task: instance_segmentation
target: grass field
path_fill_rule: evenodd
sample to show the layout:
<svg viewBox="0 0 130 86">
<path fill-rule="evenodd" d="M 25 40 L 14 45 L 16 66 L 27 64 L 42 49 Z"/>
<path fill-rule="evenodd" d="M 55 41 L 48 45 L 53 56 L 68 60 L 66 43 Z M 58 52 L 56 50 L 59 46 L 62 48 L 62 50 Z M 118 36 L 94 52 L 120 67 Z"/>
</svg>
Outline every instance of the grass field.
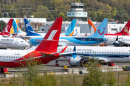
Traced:
<svg viewBox="0 0 130 86">
<path fill-rule="evenodd" d="M 85 75 L 73 74 L 68 74 L 64 75 L 47 75 L 46 77 L 42 76 L 38 77 L 40 76 L 36 76 L 39 78 L 33 77 L 31 77 L 36 79 L 36 81 L 40 79 L 39 83 L 42 83 L 42 84 L 43 85 L 38 85 L 37 86 L 82 86 L 82 82 Z M 27 79 L 28 81 L 27 77 L 15 77 L 11 78 L 1 78 L 0 81 L 0 86 L 27 86 L 30 84 L 27 84 Z M 124 71 L 120 72 L 114 72 L 114 75 L 116 79 L 117 85 L 122 86 L 124 86 L 125 81 L 126 83 L 127 78 L 130 74 L 130 72 Z M 107 76 L 106 72 L 104 75 L 107 77 Z M 55 81 L 55 85 L 53 84 Z M 44 85 L 43 83 L 47 83 Z M 50 84 L 46 84 L 48 83 L 50 83 Z M 33 85 L 35 86 L 37 85 L 35 85 Z"/>
</svg>

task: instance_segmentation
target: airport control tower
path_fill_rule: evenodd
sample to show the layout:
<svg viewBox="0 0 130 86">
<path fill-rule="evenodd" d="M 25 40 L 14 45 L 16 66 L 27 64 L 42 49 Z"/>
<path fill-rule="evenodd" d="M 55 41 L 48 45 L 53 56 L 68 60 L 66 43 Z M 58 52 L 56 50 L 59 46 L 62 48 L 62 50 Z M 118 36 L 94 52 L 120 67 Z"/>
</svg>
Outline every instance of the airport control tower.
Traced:
<svg viewBox="0 0 130 86">
<path fill-rule="evenodd" d="M 83 12 L 84 3 L 78 3 L 74 2 L 76 3 L 71 3 L 71 7 L 70 12 L 67 12 L 67 17 L 72 17 L 78 20 L 82 20 L 83 17 L 86 17 L 87 19 L 87 12 Z"/>
</svg>

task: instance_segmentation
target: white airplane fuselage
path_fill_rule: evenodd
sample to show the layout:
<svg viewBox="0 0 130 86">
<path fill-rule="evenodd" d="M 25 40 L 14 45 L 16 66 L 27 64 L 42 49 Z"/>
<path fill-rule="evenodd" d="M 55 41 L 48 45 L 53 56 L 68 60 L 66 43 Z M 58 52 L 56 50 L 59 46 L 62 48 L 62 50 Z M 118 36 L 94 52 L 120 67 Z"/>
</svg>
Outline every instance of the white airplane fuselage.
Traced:
<svg viewBox="0 0 130 86">
<path fill-rule="evenodd" d="M 30 51 L 29 50 L 4 50 L 2 49 L 2 50 L 0 50 L 1 53 L 0 53 L 0 67 L 16 67 L 18 66 L 21 65 L 19 61 L 23 62 L 21 60 L 18 60 L 19 59 L 21 58 L 30 52 L 31 52 L 31 50 Z M 18 60 L 18 61 L 17 60 Z"/>
<path fill-rule="evenodd" d="M 6 38 L 2 37 L 4 38 L 0 38 L 0 48 L 19 48 L 17 49 L 22 48 L 24 48 L 30 45 L 24 40 L 19 38 Z"/>
<path fill-rule="evenodd" d="M 22 57 L 28 53 L 32 51 L 26 50 L 2 50 L 4 49 L 0 50 L 1 54 L 0 52 L 0 62 L 9 62 L 13 61 Z M 6 54 L 5 55 L 5 53 L 6 53 Z"/>
<path fill-rule="evenodd" d="M 103 42 L 104 45 L 113 45 L 113 44 L 116 40 L 117 36 L 115 35 L 116 36 L 112 35 L 114 36 L 109 35 L 105 35 L 105 37 L 107 41 Z M 118 39 L 118 41 L 122 41 L 122 42 L 130 44 L 130 36 L 120 36 L 119 34 Z"/>
<path fill-rule="evenodd" d="M 101 62 L 106 62 L 110 63 L 108 62 L 119 63 L 129 63 L 130 61 L 130 48 L 126 47 L 104 47 L 90 46 L 76 46 L 76 51 L 77 55 L 80 55 L 85 57 L 83 58 L 94 57 L 97 59 L 101 60 Z M 73 50 L 74 46 L 68 46 L 66 50 L 64 51 L 67 52 L 73 52 Z M 56 50 L 59 52 L 64 48 L 62 47 L 60 47 Z M 56 59 L 60 61 L 61 61 L 66 59 L 62 57 L 63 58 Z M 68 58 L 66 60 L 68 60 L 69 56 Z"/>
</svg>

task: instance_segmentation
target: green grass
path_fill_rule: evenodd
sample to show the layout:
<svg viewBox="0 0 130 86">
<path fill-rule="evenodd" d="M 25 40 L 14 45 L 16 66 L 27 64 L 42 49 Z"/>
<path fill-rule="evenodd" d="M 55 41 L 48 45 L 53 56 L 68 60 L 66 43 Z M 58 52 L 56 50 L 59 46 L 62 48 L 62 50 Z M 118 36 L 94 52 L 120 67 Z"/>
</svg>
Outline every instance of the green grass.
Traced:
<svg viewBox="0 0 130 86">
<path fill-rule="evenodd" d="M 66 75 L 50 75 L 42 76 L 38 76 L 34 78 L 35 82 L 30 81 L 30 82 L 26 79 L 28 78 L 23 77 L 25 78 L 21 77 L 5 78 L 0 78 L 0 86 L 28 86 L 31 84 L 29 83 L 33 83 L 30 85 L 34 86 L 32 85 L 39 86 L 82 86 L 82 82 L 84 78 L 85 75 L 72 74 L 68 74 Z M 117 86 L 119 84 L 120 86 L 124 86 L 124 83 L 126 83 L 128 75 L 129 75 L 129 72 L 124 71 L 122 72 L 114 72 L 114 77 L 116 78 L 116 82 Z M 104 75 L 106 75 L 105 73 Z M 119 76 L 119 80 L 118 78 Z"/>
</svg>

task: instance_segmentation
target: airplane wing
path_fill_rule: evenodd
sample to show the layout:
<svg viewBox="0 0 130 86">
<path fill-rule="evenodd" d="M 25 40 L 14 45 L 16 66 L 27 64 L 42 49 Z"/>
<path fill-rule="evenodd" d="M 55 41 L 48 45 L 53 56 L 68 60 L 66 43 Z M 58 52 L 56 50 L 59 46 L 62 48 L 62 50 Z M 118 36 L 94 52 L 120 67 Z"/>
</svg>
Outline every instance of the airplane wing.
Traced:
<svg viewBox="0 0 130 86">
<path fill-rule="evenodd" d="M 43 57 L 48 56 L 54 56 L 54 54 L 49 54 L 41 52 L 39 52 Z"/>
<path fill-rule="evenodd" d="M 71 52 L 67 53 L 69 52 L 59 53 L 52 53 L 50 54 L 39 52 L 42 56 L 56 56 L 54 55 L 59 54 L 59 56 L 72 56 L 73 53 L 75 53 L 75 52 Z"/>
<path fill-rule="evenodd" d="M 73 53 L 76 53 L 74 52 L 68 52 L 70 53 L 66 52 L 64 53 L 60 53 L 60 56 L 72 56 Z"/>
<path fill-rule="evenodd" d="M 70 56 L 71 54 L 71 57 L 73 53 L 74 53 L 76 52 L 71 52 L 67 53 L 69 52 L 64 52 L 68 46 L 68 45 L 59 53 L 55 52 L 57 53 L 52 53 L 50 54 L 42 52 L 38 52 L 43 56 L 52 56 L 59 55 L 60 57 L 63 56 Z"/>
<path fill-rule="evenodd" d="M 118 41 L 121 46 L 130 46 L 130 41 Z"/>
</svg>

